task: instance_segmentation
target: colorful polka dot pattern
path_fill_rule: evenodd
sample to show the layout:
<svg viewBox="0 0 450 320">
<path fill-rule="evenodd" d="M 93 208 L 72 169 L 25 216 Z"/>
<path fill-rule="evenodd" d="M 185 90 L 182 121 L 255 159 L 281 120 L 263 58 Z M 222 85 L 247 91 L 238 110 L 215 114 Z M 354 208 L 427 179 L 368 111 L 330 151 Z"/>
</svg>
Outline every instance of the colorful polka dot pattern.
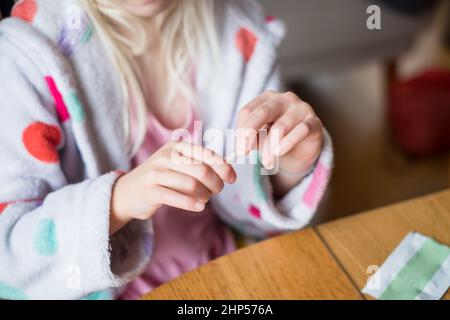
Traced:
<svg viewBox="0 0 450 320">
<path fill-rule="evenodd" d="M 50 256 L 54 255 L 57 251 L 58 245 L 57 240 L 56 229 L 56 225 L 52 219 L 43 219 L 39 221 L 35 234 L 33 244 L 35 251 L 39 254 L 43 256 Z"/>
<path fill-rule="evenodd" d="M 258 200 L 263 201 L 267 201 L 268 198 L 266 192 L 264 188 L 262 179 L 261 172 L 262 165 L 259 153 L 257 151 L 253 151 L 256 153 L 256 158 L 257 162 L 255 166 L 254 165 L 253 177 L 253 181 L 255 190 Z"/>
<path fill-rule="evenodd" d="M 13 9 L 11 13 L 12 16 L 15 17 L 19 18 L 27 22 L 32 23 L 36 14 L 38 9 L 37 4 L 35 0 L 22 0 L 16 4 Z"/>
<path fill-rule="evenodd" d="M 59 38 L 58 42 L 58 46 L 65 56 L 71 56 L 74 52 L 77 46 L 81 44 L 86 44 L 91 38 L 94 32 L 93 26 L 86 14 L 83 14 L 80 20 L 81 24 L 76 26 L 66 25 L 62 29 Z"/>
<path fill-rule="evenodd" d="M 27 127 L 23 133 L 22 137 L 23 143 L 28 153 L 36 159 L 45 163 L 55 163 L 59 162 L 59 157 L 58 148 L 62 141 L 62 133 L 58 127 L 40 122 L 34 122 Z"/>
<path fill-rule="evenodd" d="M 0 215 L 5 211 L 9 204 L 10 203 L 0 203 Z"/>
<path fill-rule="evenodd" d="M 0 281 L 0 299 L 11 300 L 26 300 L 28 299 L 26 295 L 22 291 L 15 288 L 5 283 Z"/>
<path fill-rule="evenodd" d="M 243 56 L 245 62 L 248 63 L 252 57 L 254 53 L 258 40 L 257 36 L 252 32 L 246 28 L 242 28 L 237 32 L 236 37 L 236 46 Z"/>
<path fill-rule="evenodd" d="M 0 203 L 0 215 L 5 212 L 8 207 L 15 204 L 20 203 L 28 203 L 33 202 L 40 203 L 40 204 L 44 201 L 40 199 L 26 199 L 28 200 L 24 200 L 8 202 Z"/>
<path fill-rule="evenodd" d="M 55 105 L 59 121 L 64 122 L 72 119 L 77 122 L 82 122 L 85 118 L 85 113 L 81 103 L 78 96 L 75 92 L 71 92 L 67 94 L 63 97 L 55 82 L 54 78 L 50 76 L 46 76 L 45 79 L 49 90 L 53 98 Z"/>
<path fill-rule="evenodd" d="M 251 215 L 256 218 L 261 219 L 261 212 L 259 208 L 254 205 L 250 204 L 252 205 L 249 205 L 248 211 L 250 214 Z"/>
<path fill-rule="evenodd" d="M 46 82 L 50 92 L 54 100 L 58 117 L 61 122 L 67 121 L 70 117 L 62 96 L 59 90 L 53 77 L 49 76 L 47 76 L 44 78 Z"/>
<path fill-rule="evenodd" d="M 81 300 L 112 300 L 113 298 L 111 294 L 108 290 L 103 290 L 105 291 L 100 291 L 94 292 L 90 294 Z"/>
<path fill-rule="evenodd" d="M 330 169 L 320 162 L 319 162 L 314 172 L 312 180 L 308 188 L 304 194 L 303 198 L 303 202 L 307 207 L 312 208 L 317 208 L 318 204 L 324 193 L 330 174 Z"/>
<path fill-rule="evenodd" d="M 80 43 L 83 44 L 87 43 L 91 39 L 94 32 L 94 30 L 93 26 L 89 21 L 86 26 L 86 29 L 84 33 L 81 37 L 80 39 Z"/>
<path fill-rule="evenodd" d="M 85 120 L 85 115 L 84 110 L 78 97 L 74 92 L 70 92 L 72 93 L 67 94 L 64 99 L 66 103 L 69 113 L 73 120 L 77 122 L 81 122 Z"/>
</svg>

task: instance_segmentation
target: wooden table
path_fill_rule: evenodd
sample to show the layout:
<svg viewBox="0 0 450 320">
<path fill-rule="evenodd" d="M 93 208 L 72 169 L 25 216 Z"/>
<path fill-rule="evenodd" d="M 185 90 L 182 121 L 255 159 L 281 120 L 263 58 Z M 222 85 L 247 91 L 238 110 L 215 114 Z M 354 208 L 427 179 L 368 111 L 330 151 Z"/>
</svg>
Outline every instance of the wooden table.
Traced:
<svg viewBox="0 0 450 320">
<path fill-rule="evenodd" d="M 312 228 L 269 239 L 213 261 L 166 284 L 146 295 L 142 299 L 179 299 L 183 300 L 196 299 L 368 299 L 361 292 L 370 274 L 366 270 L 373 265 L 380 266 L 408 232 L 417 231 L 431 237 L 444 244 L 450 245 L 450 190 L 442 192 L 371 211 Z M 450 291 L 443 298 L 450 300 Z"/>
</svg>

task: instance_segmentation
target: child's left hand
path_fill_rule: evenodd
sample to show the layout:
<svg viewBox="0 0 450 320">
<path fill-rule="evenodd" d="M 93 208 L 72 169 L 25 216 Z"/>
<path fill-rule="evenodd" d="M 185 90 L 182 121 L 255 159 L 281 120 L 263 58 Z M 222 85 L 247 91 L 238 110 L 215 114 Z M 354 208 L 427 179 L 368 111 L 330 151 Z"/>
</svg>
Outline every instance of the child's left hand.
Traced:
<svg viewBox="0 0 450 320">
<path fill-rule="evenodd" d="M 280 169 L 286 172 L 300 175 L 308 172 L 314 164 L 321 152 L 323 141 L 323 125 L 310 105 L 303 101 L 292 92 L 283 93 L 273 92 L 264 92 L 239 111 L 237 129 L 239 129 L 237 137 L 237 150 L 239 154 L 246 154 L 256 148 L 260 150 L 263 165 L 268 169 L 273 169 L 276 157 L 280 157 Z M 266 138 L 256 134 L 261 130 L 265 128 L 269 130 Z"/>
</svg>

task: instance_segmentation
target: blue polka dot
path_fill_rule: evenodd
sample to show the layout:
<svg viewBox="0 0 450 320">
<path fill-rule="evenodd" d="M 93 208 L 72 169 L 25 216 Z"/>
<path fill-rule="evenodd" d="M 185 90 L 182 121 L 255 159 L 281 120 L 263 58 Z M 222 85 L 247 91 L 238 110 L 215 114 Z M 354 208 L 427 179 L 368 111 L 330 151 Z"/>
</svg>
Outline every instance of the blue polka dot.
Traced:
<svg viewBox="0 0 450 320">
<path fill-rule="evenodd" d="M 78 96 L 74 93 L 72 92 L 73 93 L 67 94 L 64 98 L 64 100 L 67 106 L 68 110 L 69 113 L 72 119 L 77 122 L 82 122 L 85 118 L 85 113 Z"/>
<path fill-rule="evenodd" d="M 55 254 L 58 247 L 56 233 L 56 225 L 52 219 L 42 219 L 38 224 L 35 234 L 33 246 L 36 251 L 41 255 L 46 256 L 51 256 Z"/>
<path fill-rule="evenodd" d="M 100 291 L 94 292 L 83 298 L 82 300 L 112 300 L 112 296 L 110 291 L 106 290 L 102 291 Z"/>
<path fill-rule="evenodd" d="M 80 40 L 81 43 L 84 44 L 88 42 L 91 38 L 94 32 L 94 28 L 92 24 L 88 23 L 85 33 L 82 36 Z"/>
<path fill-rule="evenodd" d="M 25 300 L 29 299 L 27 297 L 22 291 L 12 287 L 0 281 L 0 299 L 11 300 Z"/>
</svg>

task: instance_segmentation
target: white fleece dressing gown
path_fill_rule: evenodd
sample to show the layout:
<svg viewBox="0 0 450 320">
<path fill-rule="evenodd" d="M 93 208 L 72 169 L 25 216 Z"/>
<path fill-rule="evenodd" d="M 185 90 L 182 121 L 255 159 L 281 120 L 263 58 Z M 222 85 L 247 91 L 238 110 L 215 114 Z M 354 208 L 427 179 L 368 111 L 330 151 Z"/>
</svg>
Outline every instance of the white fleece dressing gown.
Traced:
<svg viewBox="0 0 450 320">
<path fill-rule="evenodd" d="M 153 241 L 152 221 L 133 221 L 110 239 L 109 224 L 111 190 L 121 171 L 130 170 L 123 128 L 123 100 L 117 74 L 92 24 L 77 0 L 21 0 L 14 9 L 12 17 L 0 22 L 0 299 L 78 299 L 99 291 L 121 286 L 136 278 L 145 268 L 151 258 Z M 197 70 L 196 81 L 204 130 L 215 129 L 223 131 L 234 128 L 238 109 L 266 90 L 280 90 L 276 61 L 276 50 L 284 34 L 282 22 L 265 16 L 255 0 L 217 0 L 215 11 L 221 49 L 220 63 L 216 63 L 206 51 L 195 63 Z M 332 163 L 332 148 L 329 136 L 326 132 L 323 150 L 313 170 L 279 202 L 273 200 L 269 177 L 260 174 L 260 164 L 235 165 L 238 177 L 237 184 L 227 186 L 212 201 L 220 218 L 231 226 L 248 235 L 261 238 L 277 233 L 301 228 L 308 224 L 314 213 L 329 179 Z M 223 156 L 231 141 L 215 138 L 204 143 Z M 239 203 L 233 200 L 237 193 L 240 197 Z M 125 247 L 128 256 L 122 256 Z"/>
</svg>

